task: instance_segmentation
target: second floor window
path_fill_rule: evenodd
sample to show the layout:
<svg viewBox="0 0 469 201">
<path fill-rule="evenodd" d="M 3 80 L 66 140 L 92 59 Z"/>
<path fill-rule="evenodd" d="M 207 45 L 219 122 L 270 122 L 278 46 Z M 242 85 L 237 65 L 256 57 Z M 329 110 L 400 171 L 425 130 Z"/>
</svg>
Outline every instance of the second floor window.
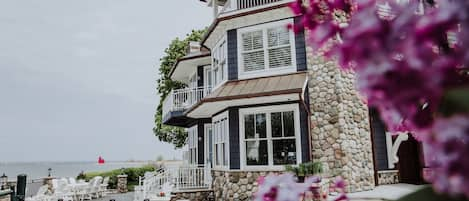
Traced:
<svg viewBox="0 0 469 201">
<path fill-rule="evenodd" d="M 226 55 L 227 49 L 226 41 L 227 40 L 223 39 L 221 41 L 217 43 L 216 47 L 212 50 L 212 83 L 214 87 L 218 86 L 221 83 L 227 79 L 227 53 Z"/>
<path fill-rule="evenodd" d="M 283 20 L 281 21 L 265 24 L 239 29 L 238 39 L 239 51 L 239 68 L 240 78 L 244 78 L 255 77 L 249 75 L 260 74 L 267 76 L 273 74 L 277 74 L 295 71 L 294 50 L 294 36 L 291 30 L 287 29 L 287 25 L 292 20 Z"/>
</svg>

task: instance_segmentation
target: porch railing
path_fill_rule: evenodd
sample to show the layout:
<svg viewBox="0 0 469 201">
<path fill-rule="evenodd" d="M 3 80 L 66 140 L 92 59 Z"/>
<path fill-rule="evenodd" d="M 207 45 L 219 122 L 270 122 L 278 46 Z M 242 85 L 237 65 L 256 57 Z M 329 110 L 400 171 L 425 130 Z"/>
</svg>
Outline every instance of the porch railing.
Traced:
<svg viewBox="0 0 469 201">
<path fill-rule="evenodd" d="M 211 176 L 211 171 L 209 167 L 199 166 L 181 166 L 177 167 L 173 167 L 163 168 L 159 170 L 154 172 L 150 172 L 146 173 L 144 177 L 139 177 L 139 185 L 135 189 L 135 194 L 134 201 L 141 201 L 156 195 L 162 191 L 167 190 L 163 188 L 170 186 L 172 192 L 179 192 L 189 190 L 203 189 L 207 189 L 211 188 L 212 177 Z"/>
<path fill-rule="evenodd" d="M 256 7 L 273 3 L 279 2 L 285 0 L 228 0 L 225 5 L 225 6 L 222 11 L 222 13 L 236 10 L 240 10 L 250 8 Z"/>
<path fill-rule="evenodd" d="M 164 101 L 163 104 L 163 115 L 165 115 L 170 112 L 177 111 L 183 111 L 191 107 L 205 97 L 210 94 L 211 90 L 211 87 L 197 87 L 195 88 L 189 88 L 179 89 L 171 91 L 171 92 Z"/>
<path fill-rule="evenodd" d="M 211 177 L 210 172 L 207 168 L 203 167 L 196 167 L 188 166 L 186 167 L 181 167 L 177 170 L 174 180 L 175 178 L 174 184 L 175 182 L 175 190 L 177 191 L 181 191 L 193 189 L 203 189 L 210 188 L 211 186 Z"/>
</svg>

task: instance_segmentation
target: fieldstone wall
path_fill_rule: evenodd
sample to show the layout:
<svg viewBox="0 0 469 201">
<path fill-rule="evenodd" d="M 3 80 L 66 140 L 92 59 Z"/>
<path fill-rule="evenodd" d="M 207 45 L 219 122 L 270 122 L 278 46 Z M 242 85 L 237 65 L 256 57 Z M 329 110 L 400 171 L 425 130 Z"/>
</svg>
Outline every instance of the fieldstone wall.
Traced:
<svg viewBox="0 0 469 201">
<path fill-rule="evenodd" d="M 392 170 L 388 171 L 379 171 L 377 172 L 378 180 L 378 185 L 396 184 L 400 183 L 399 182 L 399 177 L 398 170 Z"/>
<path fill-rule="evenodd" d="M 196 201 L 208 201 L 212 193 L 213 195 L 213 191 L 211 190 L 195 190 L 193 191 L 175 192 L 172 193 L 171 201 L 185 200 Z"/>
<path fill-rule="evenodd" d="M 0 196 L 0 201 L 10 201 L 10 195 L 6 195 L 4 196 Z"/>
<path fill-rule="evenodd" d="M 309 80 L 310 107 L 312 113 L 311 118 L 312 127 L 311 128 L 312 150 L 313 161 L 319 161 L 323 162 L 325 170 L 334 175 L 340 175 L 347 181 L 350 192 L 354 192 L 368 190 L 374 188 L 374 172 L 371 140 L 368 109 L 357 92 L 355 86 L 355 78 L 353 72 L 345 72 L 339 69 L 336 62 L 328 60 L 321 56 L 320 52 L 313 52 L 312 47 L 307 47 Z"/>
<path fill-rule="evenodd" d="M 258 189 L 258 185 L 257 180 L 259 176 L 265 176 L 271 173 L 280 173 L 278 172 L 254 171 L 221 171 L 213 170 L 212 173 L 213 182 L 212 187 L 217 201 L 246 201 L 251 200 L 253 195 Z"/>
</svg>

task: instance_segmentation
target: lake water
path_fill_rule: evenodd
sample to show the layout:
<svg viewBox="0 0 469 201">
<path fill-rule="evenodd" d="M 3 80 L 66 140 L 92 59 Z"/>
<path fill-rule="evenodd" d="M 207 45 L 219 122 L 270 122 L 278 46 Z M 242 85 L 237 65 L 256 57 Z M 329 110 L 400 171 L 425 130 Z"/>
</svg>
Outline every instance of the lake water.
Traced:
<svg viewBox="0 0 469 201">
<path fill-rule="evenodd" d="M 0 163 L 0 177 L 4 173 L 7 175 L 9 180 L 16 180 L 17 174 L 27 174 L 27 180 L 38 179 L 43 178 L 48 176 L 48 169 L 51 168 L 52 169 L 51 173 L 53 177 L 75 177 L 82 171 L 86 172 L 105 171 L 123 168 L 134 167 L 138 167 L 149 164 L 148 162 L 106 162 L 106 164 L 99 165 L 95 162 L 45 162 L 23 163 Z"/>
</svg>

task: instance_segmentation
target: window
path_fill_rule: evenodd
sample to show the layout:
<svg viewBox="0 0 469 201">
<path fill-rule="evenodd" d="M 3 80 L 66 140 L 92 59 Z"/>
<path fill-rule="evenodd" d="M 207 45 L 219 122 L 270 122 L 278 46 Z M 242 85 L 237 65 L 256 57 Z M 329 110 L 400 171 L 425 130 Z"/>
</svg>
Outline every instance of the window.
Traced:
<svg viewBox="0 0 469 201">
<path fill-rule="evenodd" d="M 211 87 L 212 85 L 212 71 L 211 66 L 205 66 L 204 69 L 204 86 L 207 87 Z"/>
<path fill-rule="evenodd" d="M 227 79 L 227 49 L 226 40 L 223 38 L 224 39 L 220 40 L 212 51 L 212 77 L 212 81 L 214 86 L 217 86 Z"/>
<path fill-rule="evenodd" d="M 217 167 L 227 167 L 228 165 L 228 150 L 229 152 L 228 143 L 228 136 L 229 131 L 228 122 L 228 117 L 227 112 L 225 113 L 213 118 L 213 127 L 212 125 L 214 148 L 214 166 Z"/>
<path fill-rule="evenodd" d="M 301 159 L 299 135 L 299 112 L 297 104 L 289 104 L 291 105 L 271 106 L 256 108 L 240 109 L 241 140 L 242 148 L 241 152 L 242 166 L 248 168 L 263 167 L 267 166 L 274 167 L 282 167 L 285 165 L 292 165 L 299 164 Z"/>
<path fill-rule="evenodd" d="M 197 73 L 192 74 L 189 78 L 189 88 L 197 88 L 198 84 L 198 78 Z"/>
<path fill-rule="evenodd" d="M 198 164 L 197 155 L 198 141 L 198 137 L 197 126 L 195 126 L 188 129 L 188 139 L 189 157 L 189 164 Z"/>
<path fill-rule="evenodd" d="M 287 24 L 292 22 L 289 20 L 284 20 L 282 21 L 266 24 L 240 29 L 238 34 L 240 51 L 239 60 L 239 78 L 249 78 L 260 75 L 257 74 L 266 75 L 278 74 L 296 71 L 295 67 L 294 50 L 294 34 L 287 28 Z"/>
</svg>

